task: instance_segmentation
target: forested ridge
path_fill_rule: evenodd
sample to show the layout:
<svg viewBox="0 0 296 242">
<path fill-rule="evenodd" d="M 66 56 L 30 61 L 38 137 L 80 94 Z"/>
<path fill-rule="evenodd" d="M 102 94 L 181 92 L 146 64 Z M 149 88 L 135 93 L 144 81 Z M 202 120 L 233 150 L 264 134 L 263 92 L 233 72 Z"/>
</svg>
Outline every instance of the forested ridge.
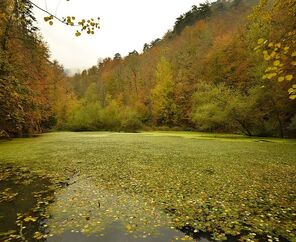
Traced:
<svg viewBox="0 0 296 242">
<path fill-rule="evenodd" d="M 248 135 L 292 137 L 296 135 L 295 70 L 296 57 L 295 48 L 296 4 L 294 0 L 256 1 L 241 0 L 225 1 L 220 0 L 213 3 L 206 3 L 196 6 L 178 18 L 172 30 L 167 32 L 163 38 L 144 45 L 142 54 L 132 50 L 126 58 L 117 53 L 113 58 L 107 58 L 87 70 L 70 78 L 66 77 L 62 67 L 57 63 L 50 62 L 47 48 L 35 27 L 30 4 L 26 3 L 26 8 L 10 17 L 12 2 L 8 1 L 0 4 L 3 13 L 0 17 L 1 32 L 0 109 L 1 115 L 0 130 L 7 135 L 12 136 L 41 132 L 51 128 L 78 131 L 109 130 L 116 131 L 135 131 L 143 129 L 167 129 L 212 131 L 242 133 Z"/>
<path fill-rule="evenodd" d="M 55 120 L 64 107 L 60 107 L 65 103 L 69 104 L 71 99 L 72 93 L 67 91 L 65 83 L 65 77 L 63 68 L 56 62 L 49 61 L 49 50 L 40 35 L 36 26 L 36 20 L 32 13 L 32 4 L 27 1 L 23 1 L 23 5 L 19 6 L 17 1 L 1 1 L 0 6 L 0 106 L 0 136 L 20 136 L 43 132 L 51 127 L 52 120 Z"/>
</svg>

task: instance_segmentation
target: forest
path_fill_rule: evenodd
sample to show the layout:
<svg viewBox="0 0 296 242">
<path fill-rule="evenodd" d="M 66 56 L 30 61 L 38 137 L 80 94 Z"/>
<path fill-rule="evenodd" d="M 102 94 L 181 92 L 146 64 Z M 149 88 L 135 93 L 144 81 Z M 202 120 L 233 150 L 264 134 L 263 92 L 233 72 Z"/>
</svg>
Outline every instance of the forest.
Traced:
<svg viewBox="0 0 296 242">
<path fill-rule="evenodd" d="M 78 20 L 78 16 L 69 16 L 62 19 L 52 15 L 30 0 L 0 0 L 0 241 L 7 242 L 174 242 L 178 241 L 203 242 L 296 242 L 296 236 L 296 0 L 219 0 L 196 5 L 177 18 L 174 25 L 163 36 L 143 45 L 142 51 L 132 50 L 126 57 L 118 53 L 112 57 L 98 60 L 97 64 L 72 76 L 67 74 L 67 69 L 52 59 L 49 47 L 38 26 L 34 9 L 43 10 L 45 25 L 55 31 L 57 21 L 74 30 L 73 39 L 80 38 L 85 34 L 90 37 L 100 31 L 100 19 L 87 19 Z"/>
<path fill-rule="evenodd" d="M 118 131 L 159 130 L 187 130 L 240 133 L 250 136 L 296 137 L 295 77 L 296 73 L 295 32 L 295 4 L 294 0 L 276 1 L 250 1 L 244 0 L 220 1 L 201 4 L 177 18 L 172 30 L 168 31 L 163 37 L 143 46 L 143 52 L 131 51 L 128 56 L 123 57 L 119 54 L 101 61 L 96 65 L 72 77 L 66 76 L 62 66 L 49 60 L 49 51 L 38 31 L 31 10 L 33 6 L 28 2 L 23 9 L 12 9 L 12 1 L 1 2 L 0 35 L 1 42 L 0 101 L 1 113 L 0 128 L 2 136 L 25 136 L 53 129 L 79 131 L 97 131 L 101 130 Z M 14 15 L 8 16 L 12 10 Z"/>
</svg>

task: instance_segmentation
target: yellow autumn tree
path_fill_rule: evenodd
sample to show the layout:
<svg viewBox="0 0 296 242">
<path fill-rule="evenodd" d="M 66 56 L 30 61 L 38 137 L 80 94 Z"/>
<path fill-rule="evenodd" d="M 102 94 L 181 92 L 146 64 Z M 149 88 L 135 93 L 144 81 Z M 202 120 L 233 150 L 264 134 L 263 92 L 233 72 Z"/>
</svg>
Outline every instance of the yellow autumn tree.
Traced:
<svg viewBox="0 0 296 242">
<path fill-rule="evenodd" d="M 162 125 L 173 125 L 173 122 L 176 111 L 176 106 L 173 100 L 173 78 L 172 69 L 171 65 L 165 57 L 162 57 L 159 62 L 156 69 L 156 84 L 151 93 L 152 101 L 152 114 L 156 123 Z"/>
<path fill-rule="evenodd" d="M 296 99 L 296 28 L 296 18 L 295 14 L 296 10 L 296 2 L 293 0 L 277 0 L 268 12 L 264 14 L 268 21 L 271 31 L 268 39 L 264 38 L 259 38 L 256 50 L 261 50 L 265 61 L 268 62 L 268 66 L 262 79 L 276 80 L 280 82 L 288 82 L 290 83 L 288 92 L 291 100 Z"/>
</svg>

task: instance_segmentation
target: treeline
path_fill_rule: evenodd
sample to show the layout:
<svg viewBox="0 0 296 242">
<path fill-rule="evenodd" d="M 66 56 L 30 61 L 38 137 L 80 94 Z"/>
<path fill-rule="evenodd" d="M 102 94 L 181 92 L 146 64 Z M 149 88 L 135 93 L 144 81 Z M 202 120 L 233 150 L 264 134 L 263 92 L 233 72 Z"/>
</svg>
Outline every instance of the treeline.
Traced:
<svg viewBox="0 0 296 242">
<path fill-rule="evenodd" d="M 59 128 L 74 130 L 124 130 L 131 131 L 147 127 L 161 129 L 173 128 L 178 129 L 243 133 L 247 135 L 282 136 L 294 136 L 296 128 L 296 103 L 289 98 L 288 90 L 295 81 L 295 62 L 288 74 L 293 79 L 280 82 L 274 76 L 263 79 L 270 62 L 263 58 L 263 54 L 270 51 L 259 47 L 258 40 L 263 39 L 272 43 L 282 43 L 282 47 L 288 49 L 286 54 L 280 55 L 280 47 L 275 52 L 275 58 L 284 62 L 295 61 L 295 20 L 295 2 L 290 0 L 262 1 L 254 7 L 254 1 L 235 0 L 201 4 L 199 7 L 193 6 L 192 10 L 178 18 L 173 30 L 167 33 L 164 37 L 144 46 L 143 53 L 132 52 L 123 58 L 117 53 L 114 58 L 105 59 L 97 65 L 68 80 L 78 98 L 75 108 L 68 115 L 67 122 L 60 124 Z M 286 42 L 287 33 L 292 36 L 293 41 Z M 286 73 L 281 73 L 284 79 Z"/>
<path fill-rule="evenodd" d="M 212 15 L 212 13 L 217 14 L 222 13 L 225 11 L 237 8 L 241 8 L 240 9 L 244 8 L 244 11 L 251 6 L 252 6 L 258 2 L 258 0 L 251 0 L 247 1 L 239 0 L 229 0 L 231 1 L 223 0 L 219 0 L 210 4 L 208 1 L 204 3 L 202 3 L 198 6 L 194 5 L 191 10 L 181 15 L 177 19 L 174 26 L 172 33 L 175 34 L 180 34 L 187 26 L 191 26 L 195 24 L 197 21 L 206 19 Z"/>
<path fill-rule="evenodd" d="M 50 62 L 48 48 L 42 40 L 35 25 L 35 19 L 32 13 L 32 5 L 27 1 L 1 1 L 0 6 L 0 137 L 6 137 L 31 135 L 42 132 L 52 127 L 56 119 L 60 117 L 64 111 L 64 103 L 70 103 L 72 93 L 66 90 L 64 70 L 57 62 Z"/>
<path fill-rule="evenodd" d="M 53 127 L 61 130 L 88 131 L 96 130 L 135 131 L 143 129 L 169 129 L 240 133 L 251 135 L 291 137 L 296 135 L 296 67 L 296 38 L 295 0 L 263 0 L 259 1 L 241 0 L 226 1 L 220 0 L 213 3 L 206 3 L 196 6 L 178 18 L 172 31 L 167 32 L 163 38 L 144 45 L 143 52 L 132 51 L 126 58 L 117 53 L 113 58 L 107 58 L 89 69 L 70 78 L 65 78 L 63 67 L 49 61 L 48 51 L 35 26 L 30 4 L 24 0 L 24 8 L 14 8 L 14 1 L 1 2 L 0 31 L 0 132 L 10 135 L 34 134 Z"/>
</svg>

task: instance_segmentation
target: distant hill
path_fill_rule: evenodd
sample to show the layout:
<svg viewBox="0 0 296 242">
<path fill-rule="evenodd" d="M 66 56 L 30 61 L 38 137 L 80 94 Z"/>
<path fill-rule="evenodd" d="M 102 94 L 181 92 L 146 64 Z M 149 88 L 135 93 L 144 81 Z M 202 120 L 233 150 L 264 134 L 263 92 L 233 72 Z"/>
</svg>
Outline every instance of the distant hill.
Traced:
<svg viewBox="0 0 296 242">
<path fill-rule="evenodd" d="M 282 80 L 293 80 L 294 75 L 293 70 L 289 65 L 294 65 L 293 42 L 286 42 L 293 38 L 279 39 L 288 33 L 292 36 L 295 19 L 294 11 L 290 9 L 295 5 L 292 0 L 261 1 L 253 0 L 219 0 L 211 3 L 206 2 L 192 8 L 178 18 L 172 30 L 167 32 L 163 38 L 154 40 L 149 44 L 145 44 L 142 53 L 132 51 L 125 58 L 118 55 L 105 59 L 96 65 L 69 79 L 69 83 L 78 100 L 75 110 L 64 125 L 72 130 L 124 130 L 128 131 L 140 129 L 142 126 L 165 129 L 175 128 L 184 130 L 212 131 L 242 133 L 249 135 L 280 136 L 293 136 L 296 131 L 296 105 L 289 100 L 289 95 L 292 91 L 291 84 Z M 271 38 L 268 48 L 276 46 L 274 51 L 258 49 L 258 44 L 268 43 Z M 281 63 L 279 49 L 282 45 L 286 47 L 283 51 L 285 63 Z M 272 58 L 279 58 L 272 61 L 272 67 L 267 68 L 266 60 L 272 60 Z M 274 70 L 290 75 L 278 77 Z"/>
<path fill-rule="evenodd" d="M 210 2 L 202 3 L 198 6 L 194 5 L 191 10 L 179 16 L 176 21 L 173 29 L 173 33 L 175 34 L 179 34 L 183 31 L 185 27 L 190 26 L 196 23 L 197 21 L 206 19 L 213 15 L 218 14 L 220 14 L 225 11 L 233 9 L 244 9 L 249 8 L 255 4 L 258 3 L 258 0 L 218 0 L 218 1 L 211 3 Z"/>
</svg>

